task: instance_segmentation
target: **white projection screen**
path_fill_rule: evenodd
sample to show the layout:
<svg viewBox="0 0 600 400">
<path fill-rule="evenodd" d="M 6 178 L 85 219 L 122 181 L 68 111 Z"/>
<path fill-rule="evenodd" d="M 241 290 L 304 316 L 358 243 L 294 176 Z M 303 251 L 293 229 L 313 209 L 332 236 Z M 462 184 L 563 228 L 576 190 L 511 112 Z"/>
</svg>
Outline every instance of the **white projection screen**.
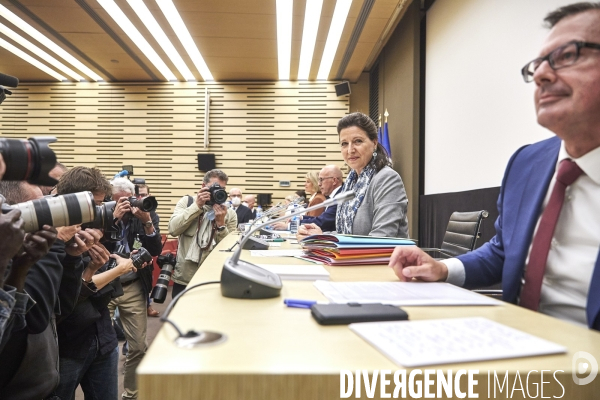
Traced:
<svg viewBox="0 0 600 400">
<path fill-rule="evenodd" d="M 425 129 L 425 194 L 445 193 L 499 186 L 507 163 L 513 152 L 523 145 L 550 137 L 552 133 L 536 124 L 533 100 L 534 83 L 524 84 L 519 71 L 525 63 L 536 57 L 548 30 L 543 25 L 543 18 L 549 11 L 576 1 L 539 0 L 437 0 L 427 13 L 426 50 Z"/>
</svg>

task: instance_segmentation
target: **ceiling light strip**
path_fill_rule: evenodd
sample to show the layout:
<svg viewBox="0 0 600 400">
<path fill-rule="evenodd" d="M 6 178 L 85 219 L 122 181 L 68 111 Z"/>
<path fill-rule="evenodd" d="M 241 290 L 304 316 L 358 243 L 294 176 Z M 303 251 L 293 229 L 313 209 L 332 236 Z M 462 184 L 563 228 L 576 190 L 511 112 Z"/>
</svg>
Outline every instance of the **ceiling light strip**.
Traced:
<svg viewBox="0 0 600 400">
<path fill-rule="evenodd" d="M 196 79 L 179 54 L 158 23 L 150 11 L 142 0 L 127 0 L 129 4 L 149 31 L 153 36 L 179 71 L 186 81 L 194 81 Z"/>
<path fill-rule="evenodd" d="M 83 77 L 44 51 L 0 22 L 0 32 L 9 38 L 25 48 L 29 51 L 61 71 L 75 80 L 80 81 L 85 79 Z"/>
<path fill-rule="evenodd" d="M 339 65 L 338 70 L 334 78 L 336 80 L 341 80 L 346 69 L 351 59 L 364 27 L 368 19 L 368 17 L 375 2 L 375 0 L 365 0 L 360 11 L 344 53 L 342 60 Z"/>
<path fill-rule="evenodd" d="M 113 0 L 98 0 L 98 2 L 115 21 L 134 43 L 144 54 L 148 59 L 168 81 L 177 81 L 176 77 L 146 40 L 116 4 Z"/>
<path fill-rule="evenodd" d="M 293 1 L 294 0 L 276 0 L 277 27 L 278 66 L 279 80 L 290 80 L 291 49 L 292 39 Z"/>
<path fill-rule="evenodd" d="M 323 0 L 307 0 L 305 14 L 303 31 L 299 67 L 297 80 L 308 80 L 313 57 L 320 19 L 321 12 L 322 8 Z"/>
<path fill-rule="evenodd" d="M 326 42 L 317 77 L 318 80 L 327 80 L 330 73 L 331 69 L 344 27 L 352 2 L 352 0 L 337 0 L 330 28 Z"/>
<path fill-rule="evenodd" d="M 66 81 L 67 79 L 53 70 L 27 54 L 13 45 L 4 40 L 5 39 L 0 38 L 0 46 L 29 63 L 50 75 L 51 76 L 60 81 Z"/>
<path fill-rule="evenodd" d="M 22 19 L 0 4 L 0 15 L 27 34 L 73 66 L 78 69 L 94 81 L 103 81 L 103 78 L 97 74 L 70 54 L 49 39 Z M 82 77 L 80 80 L 84 80 Z"/>
<path fill-rule="evenodd" d="M 205 81 L 213 81 L 214 79 L 204 59 L 200 53 L 193 39 L 175 6 L 171 0 L 157 0 L 158 5 L 170 24 L 175 33 L 187 52 L 199 73 Z"/>
</svg>

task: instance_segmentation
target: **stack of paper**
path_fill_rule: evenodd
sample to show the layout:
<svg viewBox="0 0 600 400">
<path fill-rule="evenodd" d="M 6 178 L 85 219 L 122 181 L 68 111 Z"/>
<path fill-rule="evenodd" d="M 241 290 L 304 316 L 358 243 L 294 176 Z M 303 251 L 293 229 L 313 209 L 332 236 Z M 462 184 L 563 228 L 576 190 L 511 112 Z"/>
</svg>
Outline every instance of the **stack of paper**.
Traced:
<svg viewBox="0 0 600 400">
<path fill-rule="evenodd" d="M 364 265 L 387 264 L 395 247 L 407 245 L 415 245 L 413 241 L 406 239 L 349 235 L 339 235 L 314 235 L 303 239 L 300 243 L 306 253 L 301 257 L 311 261 L 323 263 L 329 265 L 336 265 L 340 266 L 349 265 Z"/>
<path fill-rule="evenodd" d="M 258 264 L 262 268 L 277 274 L 283 280 L 306 280 L 310 281 L 321 280 L 330 280 L 330 273 L 321 265 L 284 265 L 262 264 Z"/>
</svg>

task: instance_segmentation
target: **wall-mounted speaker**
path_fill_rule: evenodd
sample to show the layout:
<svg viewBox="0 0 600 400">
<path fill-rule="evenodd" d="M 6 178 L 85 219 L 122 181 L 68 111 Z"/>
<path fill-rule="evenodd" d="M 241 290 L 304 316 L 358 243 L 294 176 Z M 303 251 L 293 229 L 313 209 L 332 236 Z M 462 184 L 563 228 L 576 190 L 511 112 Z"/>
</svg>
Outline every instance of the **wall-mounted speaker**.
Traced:
<svg viewBox="0 0 600 400">
<path fill-rule="evenodd" d="M 339 96 L 348 95 L 351 93 L 350 85 L 348 81 L 346 81 L 341 83 L 334 86 L 335 88 L 336 94 L 339 98 Z"/>
<path fill-rule="evenodd" d="M 270 205 L 272 201 L 272 194 L 270 193 L 261 193 L 257 194 L 257 203 L 263 207 Z"/>
<path fill-rule="evenodd" d="M 197 153 L 198 168 L 200 171 L 207 172 L 211 170 L 216 168 L 215 160 L 215 156 L 214 154 L 206 153 Z"/>
</svg>

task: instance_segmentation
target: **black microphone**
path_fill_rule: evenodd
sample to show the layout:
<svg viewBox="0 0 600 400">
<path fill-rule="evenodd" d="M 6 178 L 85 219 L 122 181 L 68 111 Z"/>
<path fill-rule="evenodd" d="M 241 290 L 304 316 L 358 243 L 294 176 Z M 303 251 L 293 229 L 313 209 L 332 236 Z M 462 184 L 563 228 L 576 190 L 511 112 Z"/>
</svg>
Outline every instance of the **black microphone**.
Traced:
<svg viewBox="0 0 600 400">
<path fill-rule="evenodd" d="M 15 88 L 18 87 L 19 81 L 19 79 L 15 77 L 8 75 L 0 73 L 0 86 L 6 86 Z"/>
<path fill-rule="evenodd" d="M 232 298 L 257 299 L 277 297 L 281 294 L 282 285 L 280 277 L 276 274 L 251 263 L 246 262 L 240 259 L 242 249 L 245 243 L 252 234 L 265 226 L 288 218 L 289 216 L 284 216 L 278 218 L 256 226 L 247 233 L 242 239 L 238 248 L 231 258 L 226 259 L 223 267 L 221 277 L 221 292 L 223 296 Z M 349 191 L 340 194 L 335 197 L 297 213 L 294 215 L 300 215 L 310 211 L 342 203 L 349 200 L 353 199 L 356 195 L 354 191 Z"/>
</svg>

